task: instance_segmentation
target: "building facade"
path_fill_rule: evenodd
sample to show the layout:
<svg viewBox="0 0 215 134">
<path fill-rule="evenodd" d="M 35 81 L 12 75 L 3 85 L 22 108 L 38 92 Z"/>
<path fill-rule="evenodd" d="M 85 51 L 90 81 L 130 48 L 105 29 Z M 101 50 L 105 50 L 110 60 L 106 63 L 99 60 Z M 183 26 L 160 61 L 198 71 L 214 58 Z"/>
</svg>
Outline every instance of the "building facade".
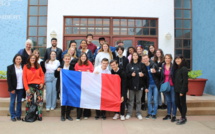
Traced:
<svg viewBox="0 0 215 134">
<path fill-rule="evenodd" d="M 71 40 L 76 40 L 79 46 L 80 40 L 85 39 L 87 33 L 91 33 L 94 35 L 93 42 L 98 46 L 98 37 L 105 37 L 107 42 L 112 46 L 115 46 L 117 40 L 123 40 L 126 47 L 141 45 L 146 49 L 152 44 L 157 48 L 161 48 L 165 54 L 169 53 L 173 55 L 178 54 L 184 55 L 188 63 L 190 69 L 197 69 L 203 70 L 203 77 L 209 79 L 206 88 L 205 93 L 215 94 L 215 86 L 213 86 L 214 79 L 211 75 L 214 71 L 210 66 L 212 65 L 214 58 L 211 60 L 204 60 L 205 57 L 209 58 L 208 53 L 212 55 L 213 45 L 212 30 L 215 28 L 211 25 L 213 21 L 209 22 L 208 18 L 213 19 L 214 8 L 212 6 L 215 2 L 212 0 L 206 0 L 204 1 L 198 0 L 135 0 L 131 1 L 127 0 L 109 0 L 108 2 L 104 0 L 90 0 L 92 1 L 81 0 L 75 1 L 67 0 L 0 0 L 0 28 L 1 26 L 0 36 L 2 40 L 0 46 L 0 59 L 1 63 L 0 70 L 6 70 L 6 66 L 10 64 L 14 55 L 20 49 L 25 47 L 25 40 L 28 38 L 32 39 L 34 43 L 34 48 L 39 48 L 42 58 L 46 48 L 51 46 L 51 37 L 57 37 L 58 41 L 58 46 L 64 50 L 68 48 L 68 42 Z M 200 52 L 203 55 L 205 54 L 205 56 L 198 56 Z M 198 37 L 202 35 L 202 33 L 207 36 Z M 198 14 L 200 10 L 202 14 Z M 208 22 L 211 26 L 207 26 Z M 208 36 L 212 38 L 207 39 Z M 201 7 L 202 4 L 205 8 Z"/>
</svg>

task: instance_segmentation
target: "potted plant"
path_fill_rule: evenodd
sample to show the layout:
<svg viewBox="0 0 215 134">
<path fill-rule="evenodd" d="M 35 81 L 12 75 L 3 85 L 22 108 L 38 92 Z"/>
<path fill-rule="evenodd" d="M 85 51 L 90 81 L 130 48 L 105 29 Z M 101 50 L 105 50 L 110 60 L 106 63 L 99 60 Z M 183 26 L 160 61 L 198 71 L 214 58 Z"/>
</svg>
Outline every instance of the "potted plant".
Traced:
<svg viewBox="0 0 215 134">
<path fill-rule="evenodd" d="M 202 94 L 203 94 L 206 82 L 209 79 L 197 78 L 198 77 L 202 75 L 202 70 L 192 70 L 188 72 L 188 78 L 189 76 L 188 83 L 188 90 L 187 95 L 198 96 L 202 96 Z"/>
<path fill-rule="evenodd" d="M 0 97 L 10 97 L 10 95 L 8 91 L 7 76 L 7 75 L 6 71 L 0 71 Z"/>
</svg>

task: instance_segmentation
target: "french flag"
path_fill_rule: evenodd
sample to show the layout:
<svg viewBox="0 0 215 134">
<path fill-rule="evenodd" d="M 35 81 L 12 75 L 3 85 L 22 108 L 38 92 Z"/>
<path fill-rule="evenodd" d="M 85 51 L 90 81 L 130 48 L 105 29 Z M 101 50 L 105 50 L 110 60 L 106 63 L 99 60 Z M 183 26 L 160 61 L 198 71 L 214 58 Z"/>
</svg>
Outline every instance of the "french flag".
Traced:
<svg viewBox="0 0 215 134">
<path fill-rule="evenodd" d="M 118 75 L 106 74 L 96 74 L 88 72 L 81 72 L 62 69 L 61 70 L 61 105 L 64 106 L 71 106 L 80 108 L 93 109 L 111 111 L 116 111 L 116 112 L 120 111 L 121 97 L 121 80 L 119 76 Z"/>
</svg>

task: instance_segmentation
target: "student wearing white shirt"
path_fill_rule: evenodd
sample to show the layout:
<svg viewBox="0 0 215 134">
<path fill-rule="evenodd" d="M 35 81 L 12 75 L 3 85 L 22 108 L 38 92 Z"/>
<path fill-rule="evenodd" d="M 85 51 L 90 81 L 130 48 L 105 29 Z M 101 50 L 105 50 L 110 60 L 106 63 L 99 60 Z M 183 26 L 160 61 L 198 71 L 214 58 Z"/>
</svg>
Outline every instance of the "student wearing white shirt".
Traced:
<svg viewBox="0 0 215 134">
<path fill-rule="evenodd" d="M 101 62 L 101 65 L 96 67 L 97 68 L 95 68 L 93 73 L 98 74 L 102 73 L 107 74 L 111 74 L 110 70 L 108 69 L 109 61 L 107 58 L 103 58 Z M 96 110 L 96 114 L 95 119 L 97 120 L 101 117 L 104 121 L 106 118 L 106 111 L 98 110 Z"/>
<path fill-rule="evenodd" d="M 56 86 L 57 78 L 55 78 L 54 73 L 56 69 L 57 69 L 59 65 L 60 67 L 60 63 L 56 58 L 56 53 L 55 51 L 51 51 L 50 55 L 50 59 L 48 59 L 45 63 L 46 72 L 45 75 L 46 93 L 46 110 L 49 111 L 50 109 L 53 110 L 56 108 L 56 104 L 57 96 Z"/>
<path fill-rule="evenodd" d="M 22 104 L 21 100 L 24 92 L 25 92 L 24 90 L 22 77 L 23 75 L 23 67 L 21 63 L 22 63 L 22 56 L 20 54 L 16 54 L 13 59 L 13 64 L 8 66 L 7 69 L 7 74 L 8 90 L 10 93 L 10 107 L 9 112 L 10 110 L 11 119 L 12 121 L 21 120 L 21 116 L 22 110 L 21 111 Z M 15 111 L 15 107 L 16 97 L 17 99 L 16 109 Z"/>
</svg>

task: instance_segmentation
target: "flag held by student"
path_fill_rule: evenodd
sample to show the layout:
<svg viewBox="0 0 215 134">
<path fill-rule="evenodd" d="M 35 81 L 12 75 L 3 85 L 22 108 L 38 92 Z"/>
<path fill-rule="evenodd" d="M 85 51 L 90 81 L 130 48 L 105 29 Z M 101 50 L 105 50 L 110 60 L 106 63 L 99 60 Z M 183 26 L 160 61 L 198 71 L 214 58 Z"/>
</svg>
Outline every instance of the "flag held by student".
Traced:
<svg viewBox="0 0 215 134">
<path fill-rule="evenodd" d="M 93 109 L 103 110 L 110 111 L 120 111 L 121 97 L 121 80 L 119 76 L 118 75 L 106 74 L 96 74 L 88 72 L 80 72 L 62 69 L 61 72 L 61 105 L 66 106 L 70 106 L 82 108 Z"/>
</svg>

